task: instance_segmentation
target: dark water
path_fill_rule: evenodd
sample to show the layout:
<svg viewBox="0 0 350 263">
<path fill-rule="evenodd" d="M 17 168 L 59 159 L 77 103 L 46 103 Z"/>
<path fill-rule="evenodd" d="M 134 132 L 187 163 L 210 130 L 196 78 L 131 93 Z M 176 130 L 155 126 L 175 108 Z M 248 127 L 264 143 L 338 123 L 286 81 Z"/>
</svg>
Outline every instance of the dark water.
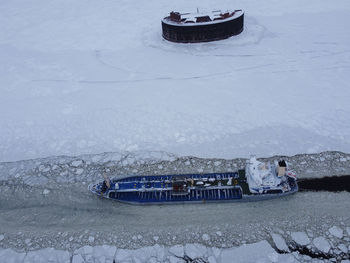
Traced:
<svg viewBox="0 0 350 263">
<path fill-rule="evenodd" d="M 319 178 L 306 179 L 302 179 L 298 180 L 299 190 L 302 191 L 324 191 L 335 192 L 346 191 L 350 192 L 350 175 L 343 175 L 341 176 L 335 176 Z"/>
</svg>

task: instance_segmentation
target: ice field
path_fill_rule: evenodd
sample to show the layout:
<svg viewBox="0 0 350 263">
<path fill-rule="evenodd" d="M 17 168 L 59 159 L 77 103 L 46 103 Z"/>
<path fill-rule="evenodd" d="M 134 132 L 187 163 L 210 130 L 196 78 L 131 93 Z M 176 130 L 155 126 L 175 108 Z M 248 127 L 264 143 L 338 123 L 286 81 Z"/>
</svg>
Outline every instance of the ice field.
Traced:
<svg viewBox="0 0 350 263">
<path fill-rule="evenodd" d="M 247 204 L 216 204 L 139 207 L 99 199 L 87 191 L 87 184 L 100 180 L 103 170 L 107 167 L 109 176 L 122 176 L 136 174 L 153 174 L 233 171 L 244 166 L 245 159 L 252 154 L 268 160 L 284 157 L 301 179 L 350 174 L 350 14 L 350 2 L 346 0 L 328 1 L 302 0 L 190 1 L 81 0 L 75 1 L 3 0 L 0 4 L 0 262 L 168 262 L 274 262 L 350 262 L 350 192 L 305 191 L 286 198 Z M 197 44 L 174 44 L 161 38 L 161 19 L 171 11 L 195 12 L 198 8 L 202 10 L 244 9 L 246 26 L 240 35 L 221 41 Z"/>
<path fill-rule="evenodd" d="M 164 151 L 177 154 L 216 158 L 248 157 L 251 153 L 261 156 L 320 152 L 327 150 L 350 151 L 349 71 L 350 67 L 349 1 L 273 1 L 183 1 L 167 2 L 155 0 L 149 1 L 74 1 L 16 1 L 0 2 L 0 21 L 1 25 L 0 46 L 1 65 L 0 70 L 0 161 L 11 161 L 49 156 L 144 150 Z M 162 39 L 160 21 L 170 10 L 196 11 L 197 7 L 201 10 L 233 9 L 242 8 L 245 12 L 245 28 L 241 35 L 222 41 L 192 45 L 170 43 Z"/>
</svg>

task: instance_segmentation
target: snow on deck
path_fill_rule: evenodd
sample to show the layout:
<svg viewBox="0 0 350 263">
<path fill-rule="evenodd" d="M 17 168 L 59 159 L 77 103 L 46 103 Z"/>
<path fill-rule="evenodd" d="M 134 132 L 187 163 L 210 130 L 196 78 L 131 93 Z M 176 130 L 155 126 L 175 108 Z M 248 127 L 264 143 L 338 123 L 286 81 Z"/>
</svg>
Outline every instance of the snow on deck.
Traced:
<svg viewBox="0 0 350 263">
<path fill-rule="evenodd" d="M 282 179 L 277 176 L 276 172 L 276 168 L 275 164 L 271 164 L 270 162 L 261 162 L 256 159 L 256 157 L 252 157 L 249 159 L 249 163 L 246 176 L 248 180 L 249 186 L 250 189 L 254 188 L 259 189 L 265 186 L 268 186 L 273 187 L 277 186 L 281 183 Z"/>
<path fill-rule="evenodd" d="M 181 14 L 181 19 L 186 19 L 183 21 L 179 22 L 169 19 L 169 17 L 165 17 L 165 18 L 161 20 L 165 23 L 174 25 L 189 26 L 194 26 L 199 25 L 197 26 L 212 24 L 220 23 L 232 20 L 237 18 L 243 15 L 243 11 L 239 10 L 235 10 L 237 11 L 228 11 L 224 12 L 218 11 L 214 11 L 206 13 L 202 12 L 198 13 L 187 13 Z M 208 16 L 211 20 L 212 21 L 204 22 L 196 22 L 196 21 L 198 17 L 202 17 L 204 16 Z M 213 20 L 220 18 L 222 13 L 227 13 L 227 12 L 231 14 L 233 13 L 233 15 L 227 18 L 218 20 Z M 191 22 L 193 23 L 188 23 Z"/>
</svg>

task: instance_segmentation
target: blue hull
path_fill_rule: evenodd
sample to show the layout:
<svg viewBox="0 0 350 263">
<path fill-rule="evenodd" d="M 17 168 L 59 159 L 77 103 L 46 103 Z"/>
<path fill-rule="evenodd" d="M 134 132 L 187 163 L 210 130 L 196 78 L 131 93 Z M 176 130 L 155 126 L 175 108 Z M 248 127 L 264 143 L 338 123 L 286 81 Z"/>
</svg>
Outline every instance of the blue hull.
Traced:
<svg viewBox="0 0 350 263">
<path fill-rule="evenodd" d="M 173 204 L 196 203 L 227 202 L 257 201 L 281 197 L 292 194 L 298 191 L 298 187 L 295 181 L 290 180 L 290 191 L 279 191 L 266 189 L 265 193 L 257 194 L 253 194 L 249 191 L 245 176 L 236 171 L 232 173 L 195 174 L 181 175 L 140 176 L 129 177 L 121 179 L 111 179 L 109 189 L 104 189 L 103 183 L 94 184 L 89 186 L 89 190 L 98 196 L 130 204 L 146 205 L 151 204 Z"/>
</svg>

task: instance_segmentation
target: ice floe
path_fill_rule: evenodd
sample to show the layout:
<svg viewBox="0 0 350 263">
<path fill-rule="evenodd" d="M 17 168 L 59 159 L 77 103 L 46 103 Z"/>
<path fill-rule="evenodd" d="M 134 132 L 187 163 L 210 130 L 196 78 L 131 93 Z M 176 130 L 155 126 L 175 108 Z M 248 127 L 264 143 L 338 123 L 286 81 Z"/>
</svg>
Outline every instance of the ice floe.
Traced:
<svg viewBox="0 0 350 263">
<path fill-rule="evenodd" d="M 306 233 L 304 232 L 292 232 L 291 235 L 292 238 L 295 243 L 302 246 L 306 246 L 306 245 L 310 244 L 310 240 Z"/>
<path fill-rule="evenodd" d="M 277 234 L 273 233 L 271 236 L 273 240 L 274 243 L 279 251 L 285 252 L 289 252 L 289 249 L 283 237 L 279 234 Z"/>
<path fill-rule="evenodd" d="M 329 229 L 330 234 L 340 239 L 343 237 L 343 231 L 340 227 L 336 226 L 334 226 Z"/>
<path fill-rule="evenodd" d="M 51 262 L 70 263 L 70 255 L 69 251 L 57 250 L 53 248 L 46 248 L 36 251 L 31 251 L 27 253 L 24 259 L 24 262 L 43 263 Z"/>
<path fill-rule="evenodd" d="M 331 247 L 328 241 L 323 237 L 316 237 L 313 241 L 313 245 L 320 251 L 324 253 L 328 253 L 330 251 Z"/>
</svg>

